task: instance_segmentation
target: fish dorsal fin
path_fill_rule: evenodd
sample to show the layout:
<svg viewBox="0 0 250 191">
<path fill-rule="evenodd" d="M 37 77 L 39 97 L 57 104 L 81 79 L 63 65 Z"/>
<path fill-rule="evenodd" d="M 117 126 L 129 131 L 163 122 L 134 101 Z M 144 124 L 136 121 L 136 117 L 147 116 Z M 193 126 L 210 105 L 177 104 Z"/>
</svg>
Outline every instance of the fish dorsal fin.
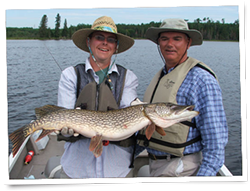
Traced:
<svg viewBox="0 0 250 191">
<path fill-rule="evenodd" d="M 45 105 L 45 106 L 37 108 L 35 108 L 36 118 L 38 119 L 47 114 L 51 112 L 60 110 L 65 109 L 65 108 L 53 105 Z"/>
</svg>

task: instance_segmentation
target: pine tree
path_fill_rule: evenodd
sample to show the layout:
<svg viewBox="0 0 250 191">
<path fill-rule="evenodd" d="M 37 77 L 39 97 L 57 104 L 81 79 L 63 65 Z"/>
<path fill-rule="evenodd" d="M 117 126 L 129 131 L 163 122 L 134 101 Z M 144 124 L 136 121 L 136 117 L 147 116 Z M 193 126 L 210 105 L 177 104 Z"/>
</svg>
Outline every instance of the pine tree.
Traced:
<svg viewBox="0 0 250 191">
<path fill-rule="evenodd" d="M 68 36 L 68 32 L 67 21 L 65 18 L 64 27 L 62 31 L 62 37 L 63 37 L 67 38 Z"/>
<path fill-rule="evenodd" d="M 54 34 L 55 38 L 59 38 L 60 36 L 60 28 L 59 30 L 60 26 L 61 18 L 59 14 L 59 12 L 56 17 L 56 19 L 55 24 L 56 22 L 55 27 L 55 36 Z"/>
<path fill-rule="evenodd" d="M 40 38 L 44 38 L 48 37 L 47 23 L 48 21 L 47 15 L 43 15 L 43 16 L 40 23 L 39 30 L 39 36 Z"/>
</svg>

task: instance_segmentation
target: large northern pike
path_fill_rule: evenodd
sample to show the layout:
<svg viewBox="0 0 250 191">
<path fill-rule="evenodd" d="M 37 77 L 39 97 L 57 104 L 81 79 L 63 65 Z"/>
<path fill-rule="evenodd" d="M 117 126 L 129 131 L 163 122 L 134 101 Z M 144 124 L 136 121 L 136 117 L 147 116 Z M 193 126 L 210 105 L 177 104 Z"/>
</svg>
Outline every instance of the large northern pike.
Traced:
<svg viewBox="0 0 250 191">
<path fill-rule="evenodd" d="M 31 134 L 38 130 L 43 129 L 43 131 L 36 141 L 37 141 L 54 131 L 60 131 L 63 127 L 67 127 L 73 129 L 73 131 L 91 139 L 89 150 L 93 152 L 96 157 L 100 156 L 102 152 L 102 140 L 116 141 L 123 140 L 133 135 L 137 131 L 147 126 L 146 135 L 148 139 L 150 139 L 154 130 L 163 135 L 166 135 L 162 128 L 166 128 L 176 123 L 190 119 L 198 115 L 198 111 L 193 111 L 194 106 L 182 106 L 170 103 L 156 103 L 154 104 L 142 104 L 128 107 L 123 109 L 107 111 L 107 112 L 72 109 L 66 109 L 58 106 L 48 105 L 35 109 L 37 118 L 36 120 L 11 133 L 9 137 L 13 144 L 13 156 L 15 156 L 25 139 Z"/>
</svg>

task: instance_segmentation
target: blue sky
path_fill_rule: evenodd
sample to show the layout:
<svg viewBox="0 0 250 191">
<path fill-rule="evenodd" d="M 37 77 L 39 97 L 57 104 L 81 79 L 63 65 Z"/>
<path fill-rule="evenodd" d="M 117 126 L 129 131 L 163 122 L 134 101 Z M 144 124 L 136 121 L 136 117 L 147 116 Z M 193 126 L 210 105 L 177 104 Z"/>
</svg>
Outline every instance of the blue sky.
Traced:
<svg viewBox="0 0 250 191">
<path fill-rule="evenodd" d="M 61 27 L 63 27 L 64 20 L 67 19 L 67 23 L 68 27 L 71 25 L 75 26 L 81 23 L 88 24 L 92 24 L 96 18 L 105 15 L 112 17 L 115 22 L 116 23 L 135 24 L 148 23 L 152 21 L 159 22 L 166 18 L 180 18 L 187 19 L 191 22 L 198 18 L 208 17 L 214 21 L 220 21 L 224 18 L 226 23 L 232 23 L 239 18 L 239 7 L 236 5 L 216 5 L 212 5 L 206 6 L 200 5 L 202 6 L 187 6 L 157 7 L 146 7 L 124 8 L 119 7 L 117 8 L 85 8 L 81 9 L 77 8 L 72 8 L 68 9 L 64 8 L 46 8 L 48 9 L 28 8 L 19 9 L 13 8 L 9 8 L 5 9 L 6 19 L 6 27 L 29 27 L 38 28 L 42 17 L 45 13 L 48 17 L 48 27 L 53 28 L 55 27 L 55 18 L 58 12 L 61 17 Z"/>
</svg>

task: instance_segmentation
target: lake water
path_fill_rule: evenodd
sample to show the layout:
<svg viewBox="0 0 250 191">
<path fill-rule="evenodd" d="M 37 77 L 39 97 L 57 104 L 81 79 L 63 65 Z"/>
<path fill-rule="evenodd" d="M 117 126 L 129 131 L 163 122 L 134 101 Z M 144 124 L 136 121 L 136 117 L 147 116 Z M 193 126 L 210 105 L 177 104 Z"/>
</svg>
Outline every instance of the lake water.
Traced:
<svg viewBox="0 0 250 191">
<path fill-rule="evenodd" d="M 8 106 L 8 132 L 10 133 L 28 123 L 35 118 L 34 108 L 49 104 L 57 105 L 57 87 L 61 71 L 55 62 L 51 55 L 52 54 L 62 69 L 64 69 L 69 66 L 84 62 L 88 54 L 82 51 L 75 46 L 71 40 L 48 40 L 44 41 L 36 40 L 7 40 L 7 60 Z M 229 141 L 226 148 L 226 159 L 225 164 L 234 175 L 242 175 L 241 131 L 241 113 L 240 74 L 239 43 L 235 42 L 204 42 L 202 46 L 197 46 L 191 47 L 188 51 L 188 55 L 204 62 L 214 70 L 218 77 L 223 94 L 223 100 L 229 128 Z M 164 65 L 159 55 L 155 44 L 147 40 L 135 40 L 135 44 L 132 48 L 125 52 L 117 55 L 116 62 L 121 65 L 132 70 L 137 76 L 139 80 L 138 95 L 140 99 L 143 99 L 143 95 L 154 74 Z M 46 48 L 50 49 L 50 54 Z"/>
</svg>

